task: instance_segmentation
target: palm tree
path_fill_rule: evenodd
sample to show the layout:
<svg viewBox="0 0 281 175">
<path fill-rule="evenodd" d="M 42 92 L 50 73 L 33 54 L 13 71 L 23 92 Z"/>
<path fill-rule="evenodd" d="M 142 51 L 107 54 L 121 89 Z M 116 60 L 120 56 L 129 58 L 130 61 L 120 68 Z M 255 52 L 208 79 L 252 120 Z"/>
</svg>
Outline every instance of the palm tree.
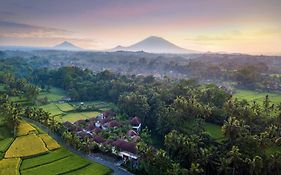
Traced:
<svg viewBox="0 0 281 175">
<path fill-rule="evenodd" d="M 232 173 L 233 175 L 237 174 L 236 171 L 237 171 L 242 160 L 241 157 L 241 153 L 238 151 L 240 151 L 238 147 L 236 146 L 232 146 L 232 148 L 228 154 L 229 160 L 231 162 L 232 166 Z"/>
<path fill-rule="evenodd" d="M 189 173 L 187 174 L 192 175 L 199 175 L 204 173 L 204 171 L 200 166 L 198 163 L 192 163 L 190 169 L 189 168 Z"/>
<path fill-rule="evenodd" d="M 226 157 L 221 157 L 220 160 L 220 162 L 218 170 L 219 174 L 223 175 L 228 174 L 228 173 L 230 169 L 229 165 L 230 163 L 229 159 L 225 158 Z"/>
</svg>

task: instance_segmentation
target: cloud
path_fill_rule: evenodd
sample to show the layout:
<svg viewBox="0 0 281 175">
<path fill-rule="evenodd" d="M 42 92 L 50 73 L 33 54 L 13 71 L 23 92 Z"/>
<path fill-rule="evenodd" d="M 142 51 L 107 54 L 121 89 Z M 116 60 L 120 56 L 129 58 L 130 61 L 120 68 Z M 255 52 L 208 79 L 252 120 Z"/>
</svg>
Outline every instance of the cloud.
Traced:
<svg viewBox="0 0 281 175">
<path fill-rule="evenodd" d="M 6 21 L 0 21 L 0 37 L 11 38 L 36 38 L 53 37 L 66 36 L 73 32 L 66 30 L 62 29 L 52 28 L 37 26 L 26 24 L 19 23 Z"/>
<path fill-rule="evenodd" d="M 194 41 L 200 42 L 205 41 L 218 41 L 227 40 L 231 40 L 232 38 L 228 36 L 215 36 L 201 35 L 197 35 L 199 36 L 185 38 L 187 39 L 185 40 Z"/>
<path fill-rule="evenodd" d="M 45 27 L 26 24 L 13 22 L 4 21 L 0 21 L 0 45 L 9 44 L 13 45 L 12 44 L 14 43 L 20 45 L 32 45 L 32 43 L 38 45 L 46 45 L 44 44 L 52 45 L 66 40 L 72 42 L 77 43 L 82 46 L 89 47 L 95 47 L 99 45 L 99 42 L 93 39 L 79 36 L 79 34 L 75 32 L 63 29 Z"/>
</svg>

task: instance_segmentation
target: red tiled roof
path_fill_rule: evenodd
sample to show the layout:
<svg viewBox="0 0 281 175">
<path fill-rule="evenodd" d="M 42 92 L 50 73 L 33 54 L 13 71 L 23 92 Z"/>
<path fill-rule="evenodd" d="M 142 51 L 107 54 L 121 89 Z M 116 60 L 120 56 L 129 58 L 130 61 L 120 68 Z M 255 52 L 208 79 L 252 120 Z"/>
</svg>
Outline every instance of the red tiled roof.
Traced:
<svg viewBox="0 0 281 175">
<path fill-rule="evenodd" d="M 86 126 L 86 130 L 90 131 L 96 128 L 95 125 L 95 124 L 90 123 Z"/>
<path fill-rule="evenodd" d="M 102 131 L 102 129 L 98 128 L 94 128 L 92 131 L 97 134 L 98 133 Z"/>
<path fill-rule="evenodd" d="M 76 126 L 72 124 L 73 123 L 66 121 L 68 122 L 64 122 L 63 124 L 65 128 L 66 127 L 68 130 L 72 131 L 76 129 Z"/>
<path fill-rule="evenodd" d="M 104 117 L 107 117 L 105 118 L 116 115 L 112 110 L 107 110 L 109 111 L 106 111 L 103 113 Z"/>
<path fill-rule="evenodd" d="M 98 143 L 102 143 L 106 140 L 101 136 L 95 136 L 91 139 L 94 141 Z"/>
<path fill-rule="evenodd" d="M 87 119 L 91 122 L 93 122 L 97 121 L 97 118 L 96 117 L 94 117 Z"/>
<path fill-rule="evenodd" d="M 137 132 L 136 132 L 133 130 L 129 130 L 127 133 L 127 135 L 131 137 L 136 136 L 138 136 Z"/>
<path fill-rule="evenodd" d="M 136 154 L 137 152 L 136 143 L 128 142 L 124 140 L 123 140 L 120 139 L 115 141 L 111 144 L 114 146 L 115 146 L 121 150 L 121 151 L 125 151 Z"/>
<path fill-rule="evenodd" d="M 114 127 L 118 127 L 119 125 L 119 123 L 115 120 L 109 122 L 109 127 L 113 128 Z"/>
<path fill-rule="evenodd" d="M 100 123 L 103 124 L 104 124 L 110 121 L 110 119 L 109 118 L 105 118 L 101 120 Z"/>
<path fill-rule="evenodd" d="M 135 117 L 131 119 L 130 124 L 134 126 L 138 126 L 141 122 L 139 118 L 137 117 Z"/>
<path fill-rule="evenodd" d="M 76 125 L 82 125 L 86 124 L 86 121 L 84 120 L 79 120 L 73 123 Z"/>
</svg>

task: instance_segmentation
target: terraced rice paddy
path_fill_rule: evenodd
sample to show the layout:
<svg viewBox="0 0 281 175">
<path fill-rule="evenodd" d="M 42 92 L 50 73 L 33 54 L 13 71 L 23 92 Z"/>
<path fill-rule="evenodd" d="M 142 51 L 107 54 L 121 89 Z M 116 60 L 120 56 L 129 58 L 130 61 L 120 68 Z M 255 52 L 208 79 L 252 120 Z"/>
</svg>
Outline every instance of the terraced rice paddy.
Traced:
<svg viewBox="0 0 281 175">
<path fill-rule="evenodd" d="M 71 104 L 65 103 L 61 103 L 63 104 L 56 104 L 56 105 L 58 108 L 59 109 L 64 112 L 66 112 L 74 110 L 73 106 L 69 105 Z"/>
<path fill-rule="evenodd" d="M 71 153 L 63 148 L 59 149 L 51 152 L 37 157 L 28 158 L 23 160 L 20 169 L 21 174 L 24 175 L 47 174 L 47 175 L 64 174 L 83 175 L 83 174 L 87 175 L 91 174 L 96 175 L 103 175 L 110 174 L 111 170 L 108 168 L 102 165 L 94 163 L 92 163 L 89 161 Z"/>
<path fill-rule="evenodd" d="M 20 119 L 20 123 L 17 128 L 17 136 L 21 136 L 31 134 L 29 133 L 33 133 L 37 134 L 38 133 L 36 129 L 26 122 L 21 120 Z"/>
<path fill-rule="evenodd" d="M 41 134 L 38 136 L 42 139 L 46 146 L 48 150 L 54 150 L 60 148 L 60 145 L 53 139 L 47 134 Z"/>
<path fill-rule="evenodd" d="M 63 113 L 64 112 L 60 110 L 56 105 L 57 104 L 51 103 L 46 105 L 40 106 L 38 107 L 41 108 L 45 111 L 50 113 L 52 117 L 53 116 L 62 115 Z"/>
<path fill-rule="evenodd" d="M 78 169 L 78 170 L 67 173 L 64 175 L 90 175 L 88 174 L 93 175 L 102 175 L 109 174 L 111 173 L 110 169 L 107 168 L 99 164 L 92 164 L 87 166 L 82 169 Z"/>
<path fill-rule="evenodd" d="M 50 163 L 38 166 L 33 168 L 22 170 L 21 173 L 23 175 L 37 175 L 42 174 L 43 171 L 44 173 L 45 174 L 60 174 L 77 170 L 81 169 L 91 164 L 92 163 L 85 159 L 82 159 L 78 156 L 73 154 L 67 157 Z"/>
<path fill-rule="evenodd" d="M 39 137 L 35 134 L 30 134 L 26 136 L 17 137 L 8 150 L 6 151 L 5 158 L 25 157 L 32 156 L 39 154 L 45 153 L 49 150 L 45 147 L 45 145 L 41 138 Z"/>
<path fill-rule="evenodd" d="M 19 172 L 19 168 L 21 160 L 20 158 L 13 158 L 11 159 L 4 159 L 0 161 L 0 174 L 3 175 L 17 175 L 21 174 Z"/>
<path fill-rule="evenodd" d="M 49 92 L 41 92 L 38 97 L 38 98 L 42 98 L 47 97 L 48 99 L 48 101 L 53 102 L 61 100 L 62 98 L 66 96 L 66 94 L 64 90 L 57 88 L 52 87 Z"/>
<path fill-rule="evenodd" d="M 9 147 L 14 140 L 13 138 L 5 138 L 7 139 L 0 140 L 0 152 L 4 153 Z"/>
<path fill-rule="evenodd" d="M 51 152 L 50 153 L 39 156 L 26 159 L 23 160 L 20 169 L 23 170 L 24 170 L 36 167 L 38 166 L 47 164 L 67 157 L 72 154 L 64 148 L 62 148 Z"/>
<path fill-rule="evenodd" d="M 84 174 L 86 175 L 90 174 L 99 175 L 106 175 L 111 173 L 110 169 L 102 165 L 95 163 L 90 162 L 90 161 L 72 153 L 67 150 L 63 148 L 52 138 L 41 130 L 40 133 L 44 134 L 38 134 L 37 127 L 33 127 L 28 123 L 20 119 L 19 128 L 22 130 L 18 132 L 25 133 L 21 136 L 18 136 L 13 142 L 13 138 L 7 138 L 0 140 L 0 155 L 5 153 L 5 158 L 1 160 L 1 156 L 0 159 L 0 175 L 20 175 L 18 174 L 27 175 L 45 175 L 68 174 L 75 174 L 80 175 Z"/>
</svg>

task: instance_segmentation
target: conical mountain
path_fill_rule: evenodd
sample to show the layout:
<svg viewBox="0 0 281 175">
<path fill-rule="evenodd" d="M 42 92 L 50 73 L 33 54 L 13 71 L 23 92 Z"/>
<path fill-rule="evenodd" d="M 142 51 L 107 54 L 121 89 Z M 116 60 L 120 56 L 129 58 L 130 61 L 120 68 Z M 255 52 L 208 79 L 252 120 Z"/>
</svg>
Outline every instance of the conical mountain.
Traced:
<svg viewBox="0 0 281 175">
<path fill-rule="evenodd" d="M 119 46 L 111 50 L 114 51 L 137 51 L 143 51 L 151 53 L 194 53 L 195 51 L 182 48 L 160 37 L 155 36 L 151 36 L 137 43 L 127 47 L 123 47 Z"/>
<path fill-rule="evenodd" d="M 58 50 L 67 50 L 76 51 L 81 50 L 83 49 L 67 41 L 64 41 L 64 42 L 53 47 L 53 49 Z"/>
</svg>

